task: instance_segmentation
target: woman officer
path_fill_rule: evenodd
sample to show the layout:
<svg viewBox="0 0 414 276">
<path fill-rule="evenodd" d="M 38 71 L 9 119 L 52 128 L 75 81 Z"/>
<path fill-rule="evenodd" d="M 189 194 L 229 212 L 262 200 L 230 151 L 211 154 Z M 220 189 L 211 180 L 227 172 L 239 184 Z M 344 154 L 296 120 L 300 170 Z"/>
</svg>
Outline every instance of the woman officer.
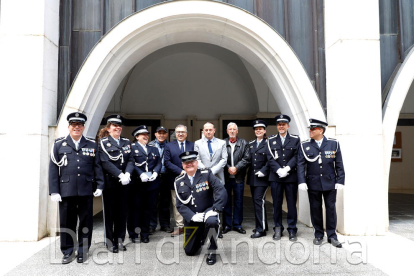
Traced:
<svg viewBox="0 0 414 276">
<path fill-rule="evenodd" d="M 136 138 L 132 144 L 132 154 L 135 164 L 135 170 L 133 190 L 133 204 L 130 205 L 128 214 L 131 218 L 130 223 L 134 223 L 133 229 L 140 226 L 141 230 L 140 237 L 142 243 L 149 243 L 149 235 L 150 221 L 158 193 L 160 183 L 159 182 L 158 175 L 162 167 L 161 160 L 158 149 L 154 146 L 148 145 L 149 139 L 149 132 L 144 124 L 133 130 L 132 135 Z M 133 237 L 130 237 L 135 243 L 137 239 L 137 236 Z"/>
<path fill-rule="evenodd" d="M 251 165 L 249 168 L 247 179 L 247 183 L 250 187 L 252 196 L 255 214 L 255 221 L 256 227 L 253 231 L 251 238 L 258 238 L 266 236 L 267 227 L 268 229 L 265 205 L 265 197 L 269 186 L 268 177 L 267 177 L 269 169 L 267 165 L 266 144 L 267 137 L 266 136 L 266 131 L 267 123 L 262 120 L 253 120 L 253 128 L 255 133 L 256 139 L 249 142 L 250 161 Z"/>
<path fill-rule="evenodd" d="M 126 251 L 126 247 L 123 244 L 126 232 L 127 204 L 128 185 L 130 181 L 130 175 L 133 171 L 133 161 L 131 153 L 131 144 L 129 139 L 121 137 L 123 117 L 119 115 L 111 115 L 106 118 L 107 125 L 101 129 L 98 135 L 99 141 L 99 154 L 103 170 L 105 187 L 103 193 L 103 205 L 105 232 L 105 244 L 109 251 L 117 254 L 119 250 Z"/>
</svg>

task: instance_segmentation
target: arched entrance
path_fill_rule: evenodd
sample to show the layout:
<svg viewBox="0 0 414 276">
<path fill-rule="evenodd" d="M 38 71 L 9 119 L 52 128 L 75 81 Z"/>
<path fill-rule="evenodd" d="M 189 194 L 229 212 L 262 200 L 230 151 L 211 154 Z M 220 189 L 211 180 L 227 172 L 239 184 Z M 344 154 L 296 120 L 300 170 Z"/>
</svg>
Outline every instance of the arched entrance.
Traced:
<svg viewBox="0 0 414 276">
<path fill-rule="evenodd" d="M 238 8 L 226 4 L 210 1 L 176 1 L 157 5 L 132 15 L 119 23 L 97 44 L 86 59 L 72 86 L 59 118 L 56 133 L 56 138 L 67 134 L 67 126 L 66 117 L 70 112 L 79 111 L 84 112 L 88 117 L 85 134 L 89 136 L 94 136 L 99 128 L 102 118 L 115 92 L 125 77 L 136 64 L 155 51 L 176 44 L 194 42 L 212 44 L 226 49 L 236 54 L 248 62 L 263 78 L 277 103 L 282 113 L 291 115 L 293 120 L 291 131 L 303 137 L 308 137 L 308 118 L 312 117 L 324 119 L 325 115 L 322 106 L 314 89 L 301 63 L 293 51 L 283 38 L 262 20 Z M 309 222 L 309 211 L 304 208 L 299 217 L 302 221 Z M 307 199 L 301 204 L 307 205 Z"/>
<path fill-rule="evenodd" d="M 392 151 L 394 142 L 394 137 L 399 117 L 405 100 L 414 80 L 414 47 L 408 54 L 394 79 L 383 107 L 383 128 L 384 150 L 384 180 L 386 182 L 384 194 L 388 194 Z M 386 223 L 387 227 L 389 224 L 388 213 L 387 211 Z"/>
</svg>

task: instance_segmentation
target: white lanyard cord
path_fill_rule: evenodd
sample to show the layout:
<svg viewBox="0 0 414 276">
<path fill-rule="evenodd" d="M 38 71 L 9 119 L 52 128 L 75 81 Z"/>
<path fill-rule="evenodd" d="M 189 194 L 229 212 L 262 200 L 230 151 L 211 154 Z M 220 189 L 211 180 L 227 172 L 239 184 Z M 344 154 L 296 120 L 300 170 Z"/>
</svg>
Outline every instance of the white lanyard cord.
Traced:
<svg viewBox="0 0 414 276">
<path fill-rule="evenodd" d="M 106 150 L 103 144 L 103 140 L 100 141 L 101 145 L 101 146 L 104 152 L 108 155 L 109 159 L 113 161 L 118 161 L 121 157 L 121 166 L 124 162 L 124 160 L 123 155 L 121 150 L 120 155 L 114 157 L 109 154 Z"/>
</svg>

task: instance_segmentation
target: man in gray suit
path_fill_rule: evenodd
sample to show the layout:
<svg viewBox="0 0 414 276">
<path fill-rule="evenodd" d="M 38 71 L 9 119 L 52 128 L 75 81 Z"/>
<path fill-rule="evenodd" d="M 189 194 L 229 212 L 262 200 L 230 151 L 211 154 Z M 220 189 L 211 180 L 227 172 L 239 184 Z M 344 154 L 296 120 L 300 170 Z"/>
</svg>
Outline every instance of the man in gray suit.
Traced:
<svg viewBox="0 0 414 276">
<path fill-rule="evenodd" d="M 225 141 L 214 137 L 216 129 L 212 123 L 206 122 L 208 123 L 204 124 L 203 131 L 204 137 L 201 139 L 196 141 L 194 145 L 194 150 L 198 152 L 197 160 L 199 168 L 209 168 L 216 177 L 220 179 L 223 184 L 225 183 L 224 172 L 223 170 L 227 163 L 228 154 Z"/>
</svg>

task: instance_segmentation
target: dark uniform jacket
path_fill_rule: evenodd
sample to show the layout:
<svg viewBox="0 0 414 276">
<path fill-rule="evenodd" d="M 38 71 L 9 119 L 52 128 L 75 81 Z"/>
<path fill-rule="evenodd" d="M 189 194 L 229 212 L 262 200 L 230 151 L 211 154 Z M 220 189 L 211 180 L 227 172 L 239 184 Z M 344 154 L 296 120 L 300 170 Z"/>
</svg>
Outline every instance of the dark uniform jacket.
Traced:
<svg viewBox="0 0 414 276">
<path fill-rule="evenodd" d="M 118 178 L 119 174 L 128 172 L 132 175 L 134 169 L 134 165 L 132 156 L 131 151 L 131 144 L 129 139 L 121 137 L 119 145 L 117 143 L 111 136 L 100 138 L 98 146 L 99 148 L 99 155 L 102 166 L 104 173 L 105 184 L 105 188 L 111 188 L 122 185 Z M 122 155 L 122 157 L 115 161 L 109 158 L 108 154 L 113 157 L 116 157 Z"/>
<path fill-rule="evenodd" d="M 345 180 L 345 174 L 339 142 L 335 139 L 324 137 L 320 149 L 314 139 L 310 139 L 306 140 L 301 143 L 298 155 L 298 165 L 297 169 L 298 175 L 298 184 L 306 183 L 309 190 L 314 190 L 323 191 L 335 189 L 335 184 L 344 184 Z M 321 164 L 319 161 L 320 158 Z"/>
<path fill-rule="evenodd" d="M 81 137 L 78 150 L 69 134 L 67 137 L 63 137 L 56 139 L 51 153 L 52 156 L 58 164 L 64 157 L 67 162 L 62 162 L 60 167 L 51 160 L 49 167 L 49 194 L 56 193 L 60 194 L 61 197 L 78 196 L 87 196 L 92 195 L 95 189 L 94 184 L 95 182 L 99 190 L 104 188 L 102 169 L 99 160 L 98 148 L 94 140 L 89 138 Z"/>
<path fill-rule="evenodd" d="M 145 185 L 147 190 L 152 190 L 158 188 L 160 183 L 159 180 L 159 176 L 153 181 L 141 182 L 140 175 L 145 172 L 155 172 L 159 175 L 162 167 L 160 155 L 158 149 L 154 146 L 147 144 L 146 149 L 147 147 L 147 154 L 141 145 L 137 142 L 132 143 L 132 155 L 135 163 L 134 164 L 135 171 L 140 185 Z"/>
<path fill-rule="evenodd" d="M 248 171 L 247 182 L 248 185 L 257 186 L 269 186 L 268 175 L 269 171 L 267 155 L 267 139 L 263 139 L 257 148 L 256 138 L 255 140 L 250 141 L 248 145 L 249 151 L 250 160 L 251 164 Z M 260 171 L 266 176 L 260 177 L 254 174 L 258 172 Z"/>
<path fill-rule="evenodd" d="M 268 138 L 267 150 L 268 164 L 270 169 L 269 176 L 269 181 L 282 182 L 297 182 L 297 155 L 300 144 L 300 140 L 298 136 L 287 133 L 283 146 L 281 140 L 280 135 L 274 135 Z M 279 169 L 289 165 L 290 169 L 291 169 L 286 177 L 280 178 L 276 171 Z"/>
<path fill-rule="evenodd" d="M 190 181 L 186 173 L 177 177 L 174 184 L 176 193 L 176 203 L 177 209 L 187 223 L 190 222 L 192 217 L 197 213 L 204 213 L 210 210 L 215 210 L 222 211 L 227 201 L 227 193 L 224 186 L 218 178 L 214 176 L 211 170 L 202 170 L 198 169 L 193 180 L 193 186 Z"/>
<path fill-rule="evenodd" d="M 241 183 L 245 181 L 246 171 L 248 166 L 250 162 L 249 151 L 249 147 L 246 145 L 248 144 L 246 140 L 238 138 L 234 148 L 233 157 L 233 161 L 234 165 L 237 169 L 237 174 L 236 172 L 235 179 L 236 183 Z M 231 166 L 232 168 L 231 161 L 232 148 L 229 141 L 229 138 L 224 139 L 226 144 L 227 154 L 228 152 L 228 157 L 226 166 L 224 170 L 225 179 L 225 183 L 227 183 L 230 176 L 228 170 Z"/>
</svg>

